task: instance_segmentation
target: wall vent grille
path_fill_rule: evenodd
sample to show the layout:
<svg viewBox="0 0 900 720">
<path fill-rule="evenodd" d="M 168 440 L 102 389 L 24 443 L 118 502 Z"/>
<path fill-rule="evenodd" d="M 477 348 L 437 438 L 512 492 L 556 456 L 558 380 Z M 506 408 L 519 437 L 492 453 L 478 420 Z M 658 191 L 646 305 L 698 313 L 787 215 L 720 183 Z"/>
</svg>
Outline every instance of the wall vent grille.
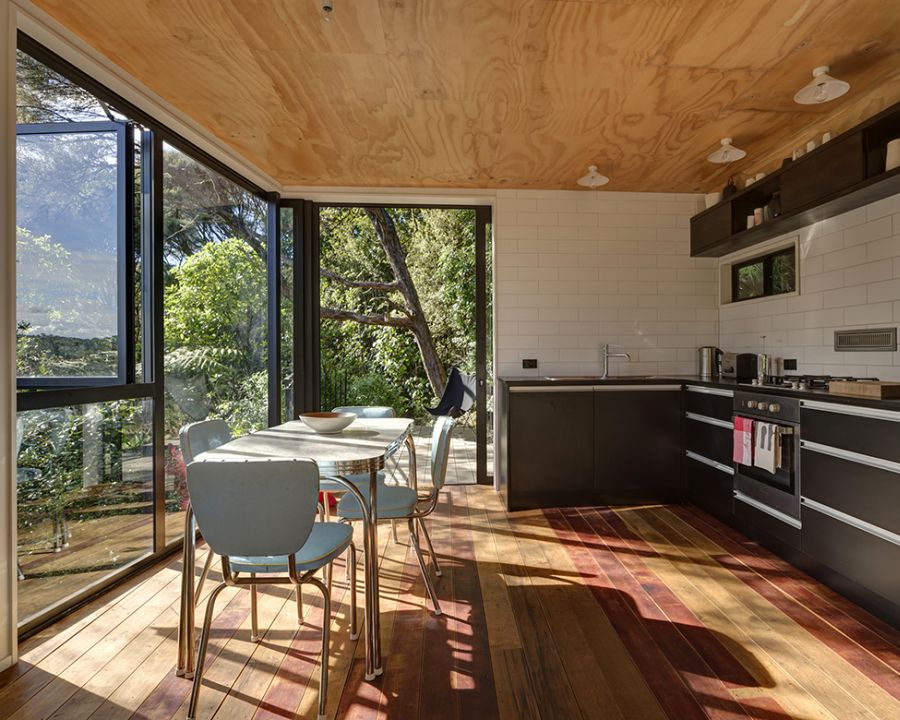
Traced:
<svg viewBox="0 0 900 720">
<path fill-rule="evenodd" d="M 897 351 L 897 327 L 891 328 L 861 329 L 838 331 L 834 331 L 834 351 L 850 352 L 855 351 Z"/>
</svg>

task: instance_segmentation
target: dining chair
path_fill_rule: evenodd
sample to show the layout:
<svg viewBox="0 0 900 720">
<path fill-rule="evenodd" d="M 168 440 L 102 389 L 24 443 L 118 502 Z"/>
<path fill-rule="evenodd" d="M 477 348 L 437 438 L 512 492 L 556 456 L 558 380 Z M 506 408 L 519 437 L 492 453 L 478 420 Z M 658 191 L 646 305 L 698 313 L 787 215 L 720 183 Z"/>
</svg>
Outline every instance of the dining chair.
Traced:
<svg viewBox="0 0 900 720">
<path fill-rule="evenodd" d="M 332 408 L 332 412 L 347 412 L 356 414 L 360 418 L 368 419 L 391 418 L 397 417 L 393 407 L 373 405 L 352 405 Z M 365 487 L 370 479 L 369 474 L 356 474 L 347 476 L 346 479 L 358 487 Z M 379 485 L 385 485 L 387 474 L 382 471 L 377 474 Z M 393 478 L 399 466 L 399 459 L 394 456 L 394 467 L 390 474 Z M 392 525 L 393 541 L 398 542 L 396 520 Z M 340 489 L 330 490 L 327 494 L 343 494 Z M 324 505 L 326 513 L 330 512 L 328 497 Z"/>
<path fill-rule="evenodd" d="M 436 419 L 432 434 L 431 453 L 432 488 L 421 495 L 416 489 L 403 486 L 386 485 L 378 487 L 376 512 L 378 520 L 407 520 L 411 539 L 429 596 L 437 616 L 442 613 L 435 589 L 424 560 L 416 526 L 421 528 L 436 576 L 441 576 L 441 570 L 423 519 L 434 513 L 440 493 L 445 483 L 451 437 L 455 422 L 450 416 L 443 416 Z M 358 500 L 350 494 L 345 494 L 337 505 L 337 516 L 347 522 L 361 520 L 363 511 Z M 361 493 L 366 494 L 365 488 Z"/>
<path fill-rule="evenodd" d="M 179 432 L 179 441 L 182 457 L 185 467 L 195 460 L 198 455 L 227 443 L 232 439 L 232 434 L 228 425 L 223 419 L 209 419 L 185 425 Z M 194 596 L 196 601 L 199 602 L 200 594 L 209 573 L 214 554 L 209 548 Z"/>
<path fill-rule="evenodd" d="M 325 720 L 328 676 L 331 600 L 329 589 L 315 574 L 348 549 L 350 558 L 350 637 L 358 637 L 356 625 L 356 555 L 350 526 L 341 523 L 315 522 L 320 479 L 318 466 L 313 460 L 229 459 L 204 459 L 187 466 L 187 483 L 197 523 L 211 550 L 221 557 L 223 580 L 210 594 L 205 613 L 188 711 L 189 720 L 195 719 L 216 599 L 225 588 L 231 586 L 249 586 L 253 592 L 259 584 L 292 584 L 300 597 L 301 584 L 315 585 L 323 595 L 322 651 L 318 709 L 318 720 Z M 251 594 L 252 634 L 258 635 L 255 615 L 256 605 Z"/>
</svg>

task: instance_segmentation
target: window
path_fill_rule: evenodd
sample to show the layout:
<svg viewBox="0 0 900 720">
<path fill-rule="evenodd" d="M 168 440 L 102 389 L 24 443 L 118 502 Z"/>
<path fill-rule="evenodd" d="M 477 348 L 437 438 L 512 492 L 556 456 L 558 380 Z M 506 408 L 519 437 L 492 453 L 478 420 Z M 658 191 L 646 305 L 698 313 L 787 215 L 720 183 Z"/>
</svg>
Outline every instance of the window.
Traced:
<svg viewBox="0 0 900 720">
<path fill-rule="evenodd" d="M 766 255 L 738 262 L 731 266 L 731 301 L 736 302 L 794 292 L 796 288 L 796 248 L 792 246 Z"/>
<path fill-rule="evenodd" d="M 235 436 L 266 427 L 268 403 L 267 366 L 267 202 L 168 143 L 163 145 L 164 305 L 164 326 L 166 501 L 166 538 L 171 543 L 183 536 L 183 513 L 187 497 L 179 446 L 179 428 L 186 424 L 213 417 L 225 419 Z"/>
</svg>

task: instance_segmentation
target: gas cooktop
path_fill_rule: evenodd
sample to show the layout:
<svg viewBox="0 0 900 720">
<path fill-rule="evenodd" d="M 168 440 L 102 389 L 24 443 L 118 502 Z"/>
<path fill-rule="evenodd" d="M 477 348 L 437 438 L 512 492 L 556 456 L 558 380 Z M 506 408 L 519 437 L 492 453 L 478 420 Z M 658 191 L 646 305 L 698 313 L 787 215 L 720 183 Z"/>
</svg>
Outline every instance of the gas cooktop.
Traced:
<svg viewBox="0 0 900 720">
<path fill-rule="evenodd" d="M 795 390 L 799 391 L 816 390 L 827 390 L 831 381 L 877 381 L 879 378 L 865 377 L 818 375 L 810 375 L 787 375 L 783 377 L 768 377 L 764 383 L 754 379 L 753 381 L 740 384 L 763 388 L 775 388 L 783 390 Z"/>
</svg>

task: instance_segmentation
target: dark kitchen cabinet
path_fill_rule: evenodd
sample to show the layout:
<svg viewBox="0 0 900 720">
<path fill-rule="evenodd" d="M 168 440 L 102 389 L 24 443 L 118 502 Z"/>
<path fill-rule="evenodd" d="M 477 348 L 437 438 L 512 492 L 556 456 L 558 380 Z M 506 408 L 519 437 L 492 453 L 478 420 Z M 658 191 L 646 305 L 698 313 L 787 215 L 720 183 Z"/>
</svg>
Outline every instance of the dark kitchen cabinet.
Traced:
<svg viewBox="0 0 900 720">
<path fill-rule="evenodd" d="M 680 502 L 685 496 L 681 470 L 683 401 L 680 386 L 611 386 L 594 388 L 594 446 L 595 494 L 599 504 L 627 504 Z"/>
<path fill-rule="evenodd" d="M 702 509 L 727 523 L 734 523 L 734 466 L 732 460 L 733 436 L 733 392 L 702 386 L 687 386 L 684 393 L 685 407 L 685 424 L 684 441 L 685 453 L 684 476 L 688 499 Z"/>
<path fill-rule="evenodd" d="M 506 489 L 508 506 L 510 510 L 544 507 L 576 506 L 593 504 L 594 478 L 594 395 L 591 387 L 566 388 L 539 386 L 510 388 L 508 401 L 507 456 L 509 482 Z"/>
<path fill-rule="evenodd" d="M 896 104 L 827 142 L 798 159 L 772 170 L 761 180 L 751 184 L 691 218 L 691 256 L 717 257 L 748 248 L 770 239 L 896 194 L 900 191 L 900 168 L 885 170 L 886 144 L 897 136 L 900 125 L 900 104 Z M 750 228 L 746 227 L 746 219 L 755 209 L 769 206 L 777 192 L 780 199 L 780 214 Z"/>
<path fill-rule="evenodd" d="M 824 145 L 820 151 L 809 157 L 806 161 L 788 166 L 782 174 L 780 180 L 782 207 L 783 212 L 788 213 L 823 200 L 865 180 L 865 163 L 861 132 L 856 132 Z"/>
</svg>

